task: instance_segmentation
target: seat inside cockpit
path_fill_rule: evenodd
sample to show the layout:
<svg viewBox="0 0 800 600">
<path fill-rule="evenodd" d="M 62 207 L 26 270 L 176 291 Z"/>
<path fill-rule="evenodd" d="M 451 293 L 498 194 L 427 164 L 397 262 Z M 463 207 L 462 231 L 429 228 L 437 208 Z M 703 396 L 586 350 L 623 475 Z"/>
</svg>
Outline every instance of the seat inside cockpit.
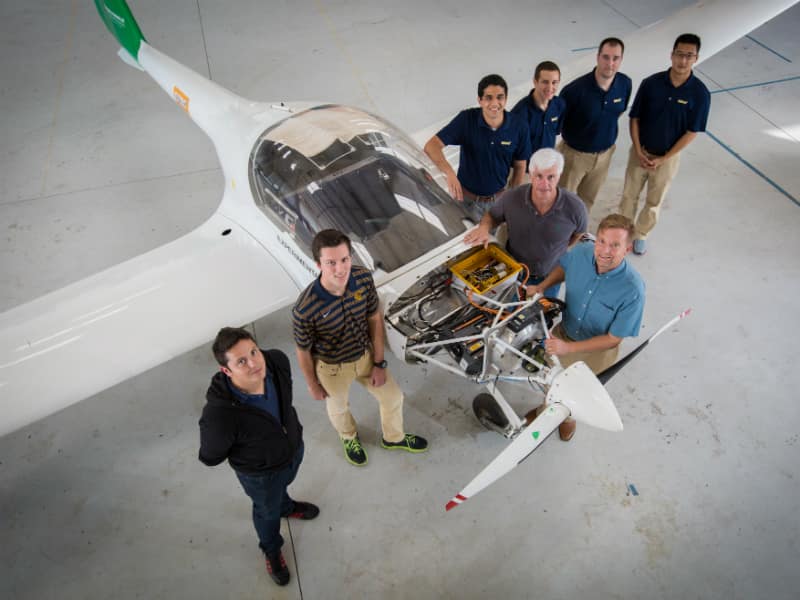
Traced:
<svg viewBox="0 0 800 600">
<path fill-rule="evenodd" d="M 464 232 L 468 215 L 460 204 L 452 200 L 432 178 L 433 166 L 417 147 L 393 126 L 365 112 L 343 106 L 326 106 L 299 113 L 269 129 L 260 137 L 251 156 L 251 185 L 257 204 L 268 217 L 294 237 L 298 245 L 310 255 L 311 239 L 322 229 L 335 228 L 347 234 L 358 248 L 364 248 L 369 256 L 360 256 L 366 266 L 391 271 Z"/>
</svg>

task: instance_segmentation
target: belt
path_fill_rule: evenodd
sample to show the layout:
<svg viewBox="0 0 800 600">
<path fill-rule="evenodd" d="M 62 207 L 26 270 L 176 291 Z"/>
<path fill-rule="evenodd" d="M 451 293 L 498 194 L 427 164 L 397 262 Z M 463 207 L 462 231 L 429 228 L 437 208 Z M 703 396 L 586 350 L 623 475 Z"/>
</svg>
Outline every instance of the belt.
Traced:
<svg viewBox="0 0 800 600">
<path fill-rule="evenodd" d="M 606 152 L 612 148 L 614 144 L 602 150 L 598 151 L 583 151 L 571 146 L 565 141 L 564 145 L 573 151 L 585 154 L 597 155 L 602 154 Z"/>
<path fill-rule="evenodd" d="M 662 153 L 659 153 L 653 152 L 642 146 L 642 150 L 649 156 L 654 157 L 662 157 L 666 155 L 666 152 Z"/>
<path fill-rule="evenodd" d="M 478 195 L 473 193 L 466 189 L 462 187 L 462 191 L 465 197 L 469 198 L 470 200 L 482 202 L 494 202 L 498 195 L 499 194 L 485 195 Z"/>
<path fill-rule="evenodd" d="M 365 350 L 362 354 L 357 357 L 353 359 L 348 361 L 330 362 L 323 359 L 319 357 L 313 357 L 317 361 L 323 363 L 329 366 L 340 366 L 346 364 L 350 364 L 358 362 L 360 360 L 367 354 L 368 350 Z"/>
</svg>

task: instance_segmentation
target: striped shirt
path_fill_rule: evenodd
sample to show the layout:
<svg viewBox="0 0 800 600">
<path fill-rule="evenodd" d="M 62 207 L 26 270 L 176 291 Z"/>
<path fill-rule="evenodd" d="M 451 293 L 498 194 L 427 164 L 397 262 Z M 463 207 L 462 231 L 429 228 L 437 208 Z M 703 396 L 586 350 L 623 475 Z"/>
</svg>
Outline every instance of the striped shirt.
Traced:
<svg viewBox="0 0 800 600">
<path fill-rule="evenodd" d="M 378 310 L 378 298 L 371 272 L 361 267 L 353 267 L 343 296 L 339 297 L 328 292 L 321 284 L 319 277 L 301 293 L 293 309 L 293 331 L 296 344 L 301 350 L 309 350 L 314 357 L 327 363 L 334 364 L 354 361 L 361 357 L 370 345 L 369 327 L 367 319 Z"/>
</svg>

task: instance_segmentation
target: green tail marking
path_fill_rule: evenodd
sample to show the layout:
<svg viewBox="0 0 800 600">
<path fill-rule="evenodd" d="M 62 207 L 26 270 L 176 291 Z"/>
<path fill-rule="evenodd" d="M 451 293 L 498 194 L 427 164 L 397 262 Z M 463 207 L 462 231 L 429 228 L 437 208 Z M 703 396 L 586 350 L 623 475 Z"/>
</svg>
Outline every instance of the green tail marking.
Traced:
<svg viewBox="0 0 800 600">
<path fill-rule="evenodd" d="M 94 0 L 101 18 L 109 30 L 116 38 L 124 49 L 138 62 L 138 52 L 142 41 L 146 41 L 125 0 Z"/>
<path fill-rule="evenodd" d="M 537 431 L 533 431 L 532 434 L 533 439 L 537 440 L 541 432 Z"/>
</svg>

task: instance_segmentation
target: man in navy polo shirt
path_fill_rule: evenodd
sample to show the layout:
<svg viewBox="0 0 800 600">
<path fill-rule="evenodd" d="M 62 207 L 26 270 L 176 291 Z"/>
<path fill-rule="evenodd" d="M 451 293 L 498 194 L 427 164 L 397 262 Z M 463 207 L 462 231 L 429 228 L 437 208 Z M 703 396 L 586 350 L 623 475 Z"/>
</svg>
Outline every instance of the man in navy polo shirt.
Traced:
<svg viewBox="0 0 800 600">
<path fill-rule="evenodd" d="M 638 90 L 630 112 L 630 132 L 632 143 L 625 178 L 624 189 L 619 211 L 631 219 L 635 218 L 641 191 L 647 185 L 644 205 L 635 221 L 635 239 L 633 248 L 634 254 L 644 254 L 646 250 L 646 238 L 657 222 L 661 206 L 670 184 L 678 170 L 681 151 L 691 143 L 699 132 L 705 131 L 710 105 L 709 89 L 692 73 L 692 66 L 697 60 L 701 43 L 697 35 L 688 33 L 678 36 L 673 47 L 670 70 L 654 74 L 643 80 Z"/>
<path fill-rule="evenodd" d="M 560 95 L 566 104 L 561 133 L 562 140 L 558 147 L 565 158 L 565 166 L 559 185 L 578 194 L 590 212 L 599 191 L 607 176 L 613 154 L 618 133 L 618 119 L 627 108 L 632 90 L 631 80 L 627 75 L 617 72 L 623 59 L 624 45 L 621 39 L 610 37 L 600 43 L 597 56 L 597 65 L 593 71 L 576 79 L 565 86 Z"/>
<path fill-rule="evenodd" d="M 528 127 L 525 121 L 512 115 L 505 110 L 507 98 L 507 84 L 501 76 L 493 74 L 483 77 L 478 85 L 478 108 L 463 110 L 425 144 L 424 151 L 446 176 L 450 193 L 453 198 L 463 202 L 476 222 L 489 210 L 498 194 L 505 188 L 509 177 L 509 172 L 513 170 L 511 187 L 523 184 L 526 162 L 531 154 Z M 460 145 L 460 157 L 457 175 L 444 156 L 443 150 L 446 145 Z"/>
<path fill-rule="evenodd" d="M 529 128 L 532 154 L 542 148 L 554 148 L 556 138 L 561 128 L 561 119 L 565 109 L 565 101 L 556 95 L 560 82 L 560 68 L 552 61 L 543 61 L 536 66 L 533 81 L 533 89 L 512 108 L 511 114 L 521 118 L 527 123 Z"/>
<path fill-rule="evenodd" d="M 584 362 L 597 374 L 615 363 L 622 338 L 637 336 L 640 329 L 645 299 L 645 286 L 640 276 L 624 258 L 632 249 L 633 224 L 628 218 L 618 214 L 611 214 L 600 221 L 595 242 L 581 242 L 560 258 L 559 263 L 542 282 L 530 291 L 536 294 L 555 284 L 566 281 L 566 307 L 560 324 L 553 330 L 553 336 L 545 342 L 546 352 L 559 357 L 564 367 L 578 361 Z M 576 427 L 574 419 L 566 419 L 559 428 L 561 439 L 567 441 L 573 436 Z"/>
</svg>

